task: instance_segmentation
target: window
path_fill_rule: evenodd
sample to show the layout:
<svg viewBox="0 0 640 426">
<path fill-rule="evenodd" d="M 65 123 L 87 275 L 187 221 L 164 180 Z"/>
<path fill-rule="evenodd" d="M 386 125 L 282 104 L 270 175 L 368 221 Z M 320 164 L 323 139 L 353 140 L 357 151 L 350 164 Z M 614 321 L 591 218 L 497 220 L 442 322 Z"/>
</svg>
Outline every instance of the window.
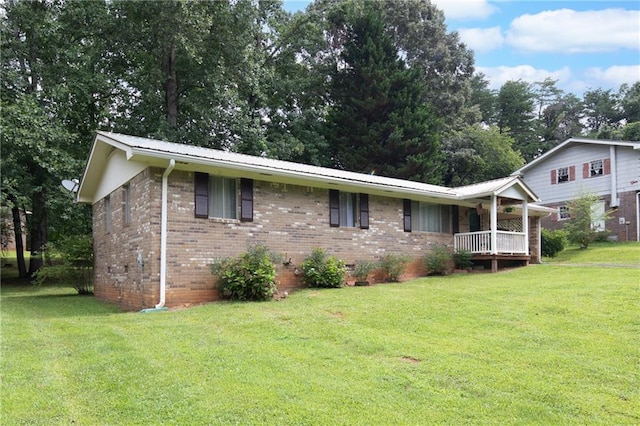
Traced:
<svg viewBox="0 0 640 426">
<path fill-rule="evenodd" d="M 596 231 L 605 231 L 605 219 L 604 221 L 605 213 L 605 201 L 598 201 L 591 205 L 591 228 Z"/>
<path fill-rule="evenodd" d="M 589 172 L 591 177 L 603 175 L 603 161 L 601 160 L 594 160 L 596 161 L 591 161 L 589 164 Z"/>
<path fill-rule="evenodd" d="M 557 169 L 557 183 L 561 183 L 570 181 L 569 180 L 569 168 L 567 167 L 562 167 Z"/>
<path fill-rule="evenodd" d="M 123 216 L 124 224 L 129 224 L 131 221 L 131 216 L 130 193 L 130 185 L 128 184 L 123 186 Z"/>
<path fill-rule="evenodd" d="M 558 219 L 561 220 L 565 220 L 570 219 L 570 210 L 568 206 L 564 205 L 558 207 Z"/>
<path fill-rule="evenodd" d="M 335 227 L 343 226 L 348 227 L 355 227 L 359 224 L 361 229 L 368 229 L 369 225 L 369 211 L 368 194 L 358 194 L 333 190 L 329 190 L 330 217 L 330 226 Z"/>
<path fill-rule="evenodd" d="M 411 225 L 411 229 L 418 231 L 444 233 L 450 233 L 451 225 L 450 210 L 449 206 L 412 201 L 411 204 L 411 216 L 410 221 Z M 405 231 L 407 228 L 406 210 L 405 213 Z"/>
<path fill-rule="evenodd" d="M 106 196 L 104 200 L 105 204 L 105 229 L 107 233 L 109 233 L 111 229 L 111 207 L 110 196 Z"/>
<path fill-rule="evenodd" d="M 236 180 L 234 179 L 216 176 L 209 176 L 209 217 L 217 218 L 236 219 L 236 212 L 237 208 L 236 199 L 237 195 Z"/>
<path fill-rule="evenodd" d="M 230 178 L 218 176 L 210 176 L 205 173 L 195 173 L 195 216 L 201 218 L 238 219 L 238 180 L 234 178 Z M 240 179 L 240 187 L 241 191 L 240 218 L 241 221 L 253 221 L 253 180 L 249 179 Z"/>
</svg>

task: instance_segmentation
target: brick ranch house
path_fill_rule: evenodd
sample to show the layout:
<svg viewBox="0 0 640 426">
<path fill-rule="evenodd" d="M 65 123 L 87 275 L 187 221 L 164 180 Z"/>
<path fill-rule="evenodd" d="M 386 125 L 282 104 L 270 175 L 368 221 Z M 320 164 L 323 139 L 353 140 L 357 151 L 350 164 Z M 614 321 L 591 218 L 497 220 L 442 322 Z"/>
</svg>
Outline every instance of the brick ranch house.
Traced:
<svg viewBox="0 0 640 426">
<path fill-rule="evenodd" d="M 375 260 L 388 253 L 408 255 L 412 259 L 402 278 L 411 278 L 425 274 L 422 259 L 434 244 L 472 251 L 476 262 L 485 262 L 494 270 L 506 262 L 539 262 L 539 220 L 551 210 L 536 205 L 537 196 L 516 176 L 464 187 L 452 188 L 307 165 L 106 132 L 97 132 L 77 196 L 78 202 L 92 205 L 95 260 L 94 285 L 96 298 L 116 303 L 125 310 L 167 307 L 217 300 L 216 286 L 209 265 L 217 258 L 237 255 L 246 251 L 248 244 L 263 244 L 286 259 L 286 264 L 278 266 L 279 291 L 302 287 L 298 266 L 318 246 L 349 264 L 362 260 Z"/>
</svg>

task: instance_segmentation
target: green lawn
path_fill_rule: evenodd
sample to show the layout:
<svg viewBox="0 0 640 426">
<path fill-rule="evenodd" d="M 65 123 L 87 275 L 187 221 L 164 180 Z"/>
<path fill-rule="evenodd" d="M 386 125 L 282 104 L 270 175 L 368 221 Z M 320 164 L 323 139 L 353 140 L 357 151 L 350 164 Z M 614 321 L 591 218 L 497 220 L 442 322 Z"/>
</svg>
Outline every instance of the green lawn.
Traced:
<svg viewBox="0 0 640 426">
<path fill-rule="evenodd" d="M 251 303 L 215 303 L 189 309 L 152 313 L 123 313 L 90 297 L 74 295 L 74 289 L 3 286 L 1 303 L 2 339 L 0 424 L 13 425 L 257 424 L 378 425 L 409 424 L 640 424 L 640 269 L 539 265 L 495 274 L 468 274 L 420 279 L 405 283 L 326 290 L 302 290 L 279 302 Z"/>
<path fill-rule="evenodd" d="M 559 263 L 565 263 L 567 262 L 585 264 L 619 264 L 636 265 L 640 266 L 640 242 L 628 242 L 624 243 L 604 242 L 590 244 L 588 249 L 580 249 L 577 245 L 569 247 L 562 251 L 554 258 L 544 258 L 544 262 Z"/>
</svg>

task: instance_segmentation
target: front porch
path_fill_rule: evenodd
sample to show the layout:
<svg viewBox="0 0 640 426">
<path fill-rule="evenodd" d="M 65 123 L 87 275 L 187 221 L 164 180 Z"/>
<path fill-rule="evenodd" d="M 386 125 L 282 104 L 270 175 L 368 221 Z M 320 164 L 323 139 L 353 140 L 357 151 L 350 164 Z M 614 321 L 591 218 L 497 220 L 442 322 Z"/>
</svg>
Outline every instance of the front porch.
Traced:
<svg viewBox="0 0 640 426">
<path fill-rule="evenodd" d="M 528 235 L 524 232 L 507 231 L 497 230 L 493 231 L 484 231 L 460 233 L 454 235 L 454 251 L 467 251 L 471 253 L 474 263 L 481 264 L 490 262 L 492 272 L 497 272 L 498 268 L 500 264 L 526 266 L 531 258 L 528 252 Z"/>
</svg>

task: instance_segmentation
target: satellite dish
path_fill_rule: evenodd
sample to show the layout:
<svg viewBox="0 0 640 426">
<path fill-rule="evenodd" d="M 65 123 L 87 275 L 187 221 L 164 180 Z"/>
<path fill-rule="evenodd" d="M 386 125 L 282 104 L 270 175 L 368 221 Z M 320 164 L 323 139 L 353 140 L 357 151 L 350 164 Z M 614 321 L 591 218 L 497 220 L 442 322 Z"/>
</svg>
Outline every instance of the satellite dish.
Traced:
<svg viewBox="0 0 640 426">
<path fill-rule="evenodd" d="M 79 180 L 77 179 L 74 179 L 70 180 L 63 180 L 62 182 L 62 186 L 69 191 L 75 193 L 78 191 L 79 185 Z"/>
</svg>

